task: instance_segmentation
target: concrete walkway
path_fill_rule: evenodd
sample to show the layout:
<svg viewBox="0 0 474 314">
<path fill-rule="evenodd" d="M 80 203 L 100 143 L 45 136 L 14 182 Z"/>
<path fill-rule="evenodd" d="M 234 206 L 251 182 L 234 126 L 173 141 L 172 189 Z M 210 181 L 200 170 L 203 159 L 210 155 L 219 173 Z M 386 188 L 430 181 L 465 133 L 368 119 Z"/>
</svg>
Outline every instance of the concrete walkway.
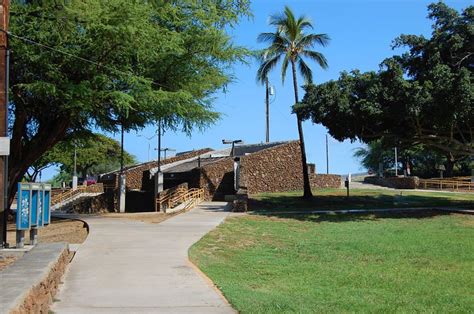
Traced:
<svg viewBox="0 0 474 314">
<path fill-rule="evenodd" d="M 77 252 L 65 278 L 65 282 L 56 298 L 60 300 L 54 304 L 52 310 L 56 313 L 219 313 L 236 313 L 218 292 L 207 280 L 194 269 L 188 260 L 188 249 L 203 236 L 222 222 L 229 213 L 225 211 L 226 203 L 204 203 L 189 212 L 178 215 L 158 224 L 147 224 L 135 221 L 113 218 L 91 218 L 85 219 L 90 227 L 90 233 L 87 239 Z"/>
</svg>

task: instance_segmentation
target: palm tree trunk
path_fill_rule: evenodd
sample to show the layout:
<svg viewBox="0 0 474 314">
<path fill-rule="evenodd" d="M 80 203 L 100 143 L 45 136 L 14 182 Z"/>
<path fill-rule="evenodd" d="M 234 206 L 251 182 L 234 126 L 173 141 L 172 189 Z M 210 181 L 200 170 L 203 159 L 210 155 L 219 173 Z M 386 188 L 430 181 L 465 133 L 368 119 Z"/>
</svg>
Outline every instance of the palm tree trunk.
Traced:
<svg viewBox="0 0 474 314">
<path fill-rule="evenodd" d="M 307 165 L 305 147 L 304 137 L 302 124 L 302 120 L 297 112 L 297 121 L 299 138 L 301 154 L 301 159 L 302 163 L 303 173 L 304 193 L 303 198 L 310 198 L 313 196 L 311 190 Z M 295 61 L 291 60 L 293 79 L 294 90 L 295 100 L 295 104 L 297 104 L 299 100 L 298 99 L 298 89 L 296 72 Z"/>
</svg>

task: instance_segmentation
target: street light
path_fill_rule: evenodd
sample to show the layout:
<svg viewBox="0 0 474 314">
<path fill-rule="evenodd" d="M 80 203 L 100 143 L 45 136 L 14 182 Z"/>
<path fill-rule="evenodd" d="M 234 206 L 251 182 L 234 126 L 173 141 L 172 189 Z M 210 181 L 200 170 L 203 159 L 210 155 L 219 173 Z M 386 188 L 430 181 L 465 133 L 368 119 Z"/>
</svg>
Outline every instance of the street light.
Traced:
<svg viewBox="0 0 474 314">
<path fill-rule="evenodd" d="M 150 157 L 151 143 L 150 144 L 151 140 L 153 140 L 157 135 L 158 134 L 152 135 L 154 136 L 148 137 L 143 135 L 137 134 L 138 137 L 142 137 L 146 139 L 148 142 L 148 148 L 147 157 L 147 161 L 150 161 Z"/>
<path fill-rule="evenodd" d="M 241 140 L 227 140 L 223 139 L 222 142 L 224 144 L 231 144 L 232 146 L 231 150 L 231 154 L 229 154 L 233 157 L 234 156 L 235 148 L 235 144 L 239 144 L 244 142 Z"/>
</svg>

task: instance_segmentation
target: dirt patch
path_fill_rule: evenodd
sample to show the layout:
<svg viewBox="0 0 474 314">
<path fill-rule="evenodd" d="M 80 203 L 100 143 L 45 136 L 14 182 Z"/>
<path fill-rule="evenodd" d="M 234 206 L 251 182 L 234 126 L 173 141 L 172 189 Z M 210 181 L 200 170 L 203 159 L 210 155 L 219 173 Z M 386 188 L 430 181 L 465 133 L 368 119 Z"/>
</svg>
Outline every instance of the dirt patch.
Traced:
<svg viewBox="0 0 474 314">
<path fill-rule="evenodd" d="M 0 254 L 0 271 L 1 271 L 6 268 L 11 264 L 17 260 L 18 258 L 18 256 L 1 256 Z"/>
<path fill-rule="evenodd" d="M 38 233 L 38 241 L 41 243 L 64 242 L 75 244 L 83 243 L 87 237 L 87 229 L 85 223 L 77 220 L 61 219 L 53 219 L 51 224 L 46 227 L 40 229 Z M 11 247 L 14 246 L 16 241 L 15 224 L 10 222 L 8 225 L 7 239 Z M 29 244 L 29 234 L 27 230 L 25 233 L 25 244 Z"/>
<path fill-rule="evenodd" d="M 147 213 L 149 212 L 145 213 L 110 213 L 102 214 L 103 217 L 110 218 L 126 219 L 140 221 L 146 223 L 154 223 L 154 224 L 162 222 L 182 212 L 171 213 L 173 214 L 167 214 L 159 212 L 155 212 Z"/>
</svg>

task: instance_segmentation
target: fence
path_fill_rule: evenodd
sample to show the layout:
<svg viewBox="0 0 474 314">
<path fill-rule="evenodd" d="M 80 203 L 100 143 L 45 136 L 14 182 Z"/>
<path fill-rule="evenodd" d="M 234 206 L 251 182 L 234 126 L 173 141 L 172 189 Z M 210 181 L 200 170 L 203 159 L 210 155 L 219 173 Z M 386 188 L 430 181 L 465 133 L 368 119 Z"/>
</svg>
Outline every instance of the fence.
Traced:
<svg viewBox="0 0 474 314">
<path fill-rule="evenodd" d="M 428 189 L 451 190 L 474 191 L 474 183 L 472 182 L 461 180 L 455 180 L 451 179 L 447 180 L 443 179 L 420 179 L 419 186 L 421 188 Z"/>
</svg>

